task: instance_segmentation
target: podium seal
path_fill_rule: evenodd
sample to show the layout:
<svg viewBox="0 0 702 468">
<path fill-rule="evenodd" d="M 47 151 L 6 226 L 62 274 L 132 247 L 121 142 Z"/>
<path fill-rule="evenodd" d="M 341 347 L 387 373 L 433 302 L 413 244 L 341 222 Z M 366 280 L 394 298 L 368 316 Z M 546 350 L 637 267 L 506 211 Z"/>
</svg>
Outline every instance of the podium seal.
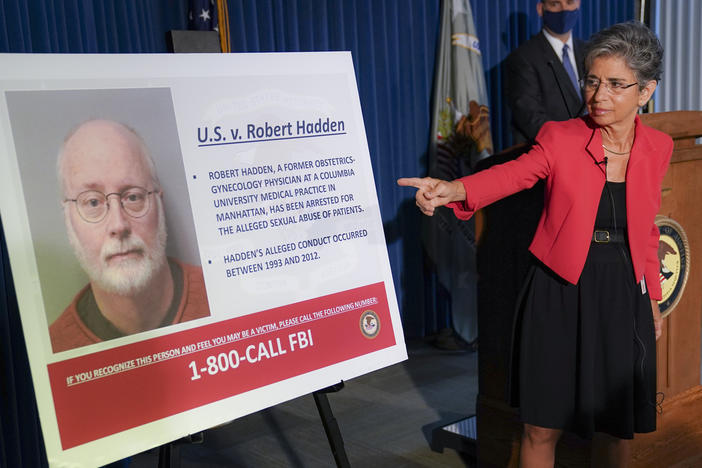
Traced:
<svg viewBox="0 0 702 468">
<path fill-rule="evenodd" d="M 660 232 L 658 252 L 659 266 L 659 278 L 662 290 L 662 298 L 659 305 L 662 316 L 668 316 L 677 305 L 681 297 L 689 275 L 690 259 L 690 249 L 686 234 L 681 225 L 672 219 L 658 214 L 655 220 Z"/>
</svg>

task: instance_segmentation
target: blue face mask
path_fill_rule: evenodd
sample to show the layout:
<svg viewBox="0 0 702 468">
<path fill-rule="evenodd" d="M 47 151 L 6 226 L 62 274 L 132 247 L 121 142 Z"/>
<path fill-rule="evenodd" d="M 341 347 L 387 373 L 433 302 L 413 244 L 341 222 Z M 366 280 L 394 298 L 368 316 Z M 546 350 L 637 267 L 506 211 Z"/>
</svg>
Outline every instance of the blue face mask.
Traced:
<svg viewBox="0 0 702 468">
<path fill-rule="evenodd" d="M 574 10 L 564 10 L 557 12 L 552 12 L 545 9 L 542 10 L 542 16 L 544 24 L 547 28 L 557 34 L 563 34 L 572 30 L 578 20 L 580 11 L 579 8 Z"/>
</svg>

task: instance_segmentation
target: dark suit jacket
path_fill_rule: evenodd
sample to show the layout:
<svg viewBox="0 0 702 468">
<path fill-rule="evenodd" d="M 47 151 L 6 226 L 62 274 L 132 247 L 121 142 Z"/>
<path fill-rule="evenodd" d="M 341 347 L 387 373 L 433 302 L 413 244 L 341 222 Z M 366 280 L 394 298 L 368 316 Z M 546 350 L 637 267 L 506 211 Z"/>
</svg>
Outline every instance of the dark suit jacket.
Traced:
<svg viewBox="0 0 702 468">
<path fill-rule="evenodd" d="M 576 284 L 583 269 L 591 242 L 600 198 L 605 182 L 605 174 L 602 164 L 597 164 L 604 159 L 601 133 L 589 116 L 562 122 L 549 122 L 541 129 L 531 150 L 514 160 L 459 179 L 465 185 L 466 201 L 447 204 L 459 219 L 468 219 L 479 209 L 507 196 L 532 186 L 540 179 L 545 179 L 544 210 L 529 249 L 535 257 L 568 282 Z M 661 299 L 658 253 L 659 232 L 654 220 L 661 203 L 661 184 L 672 153 L 673 141 L 668 135 L 642 124 L 636 115 L 635 122 L 635 138 L 626 172 L 626 194 L 627 232 L 636 283 L 645 277 L 650 297 L 657 300 Z"/>
<path fill-rule="evenodd" d="M 514 143 L 533 141 L 541 127 L 547 121 L 562 121 L 578 116 L 582 106 L 582 100 L 579 92 L 574 89 L 560 59 L 541 31 L 512 52 L 505 61 L 505 92 L 511 111 Z M 574 52 L 578 70 L 578 76 L 582 79 L 584 72 L 584 42 L 573 38 Z"/>
</svg>

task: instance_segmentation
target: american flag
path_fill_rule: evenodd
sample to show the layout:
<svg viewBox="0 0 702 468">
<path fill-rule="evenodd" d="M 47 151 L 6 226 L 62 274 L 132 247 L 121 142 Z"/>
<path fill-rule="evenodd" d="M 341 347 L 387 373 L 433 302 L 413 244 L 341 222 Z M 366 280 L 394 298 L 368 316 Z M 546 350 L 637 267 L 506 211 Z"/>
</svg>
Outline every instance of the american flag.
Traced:
<svg viewBox="0 0 702 468">
<path fill-rule="evenodd" d="M 439 48 L 437 52 L 431 138 L 429 152 L 429 176 L 451 180 L 470 173 L 472 164 L 492 153 L 492 147 L 487 110 L 487 95 L 479 43 L 469 0 L 441 0 L 441 24 Z M 423 242 L 428 256 L 435 268 L 438 281 L 444 289 L 451 292 L 451 311 L 454 330 L 468 343 L 477 339 L 477 273 L 475 265 L 475 244 L 474 223 L 458 221 L 449 209 L 436 210 L 433 217 L 422 217 Z M 466 117 L 469 134 L 455 132 L 462 117 Z M 470 127 L 475 120 L 475 133 Z M 473 133 L 481 138 L 473 138 Z"/>
<path fill-rule="evenodd" d="M 219 31 L 218 11 L 217 0 L 189 0 L 188 29 L 193 30 L 210 30 Z"/>
</svg>

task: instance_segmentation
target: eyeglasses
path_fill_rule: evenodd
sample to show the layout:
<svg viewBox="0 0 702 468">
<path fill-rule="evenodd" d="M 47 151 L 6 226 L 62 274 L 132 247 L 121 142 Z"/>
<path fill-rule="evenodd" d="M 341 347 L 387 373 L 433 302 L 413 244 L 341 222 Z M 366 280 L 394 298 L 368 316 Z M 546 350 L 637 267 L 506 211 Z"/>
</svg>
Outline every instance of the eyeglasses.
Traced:
<svg viewBox="0 0 702 468">
<path fill-rule="evenodd" d="M 580 86 L 587 91 L 594 92 L 599 89 L 600 85 L 604 85 L 609 92 L 613 94 L 622 94 L 626 89 L 638 84 L 637 82 L 627 84 L 617 80 L 609 80 L 601 81 L 600 79 L 592 77 L 586 77 L 579 80 Z"/>
<path fill-rule="evenodd" d="M 120 203 L 126 214 L 133 218 L 138 218 L 142 217 L 148 213 L 150 206 L 150 195 L 159 191 L 149 191 L 140 187 L 131 187 L 121 192 L 117 192 L 105 194 L 102 192 L 94 190 L 90 190 L 82 192 L 74 199 L 64 199 L 64 202 L 74 202 L 78 212 L 82 219 L 89 223 L 97 223 L 103 220 L 107 215 L 109 208 L 108 198 L 113 195 L 118 196 Z"/>
</svg>

